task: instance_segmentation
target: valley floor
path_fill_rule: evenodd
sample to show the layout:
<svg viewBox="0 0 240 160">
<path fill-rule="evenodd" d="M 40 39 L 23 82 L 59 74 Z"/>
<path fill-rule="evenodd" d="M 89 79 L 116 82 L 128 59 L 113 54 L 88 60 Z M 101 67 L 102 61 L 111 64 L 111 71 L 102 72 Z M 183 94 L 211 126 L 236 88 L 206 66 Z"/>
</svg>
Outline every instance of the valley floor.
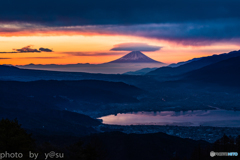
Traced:
<svg viewBox="0 0 240 160">
<path fill-rule="evenodd" d="M 230 136 L 236 138 L 239 134 L 240 136 L 240 128 L 230 127 L 216 127 L 198 126 L 194 127 L 180 126 L 169 126 L 149 125 L 132 125 L 128 126 L 112 125 L 101 125 L 96 127 L 97 130 L 101 132 L 116 131 L 120 131 L 124 133 L 131 134 L 131 133 L 142 134 L 154 133 L 161 132 L 171 135 L 183 138 L 187 138 L 195 140 L 204 140 L 209 142 L 212 143 L 221 138 L 224 134 L 230 137 Z"/>
</svg>

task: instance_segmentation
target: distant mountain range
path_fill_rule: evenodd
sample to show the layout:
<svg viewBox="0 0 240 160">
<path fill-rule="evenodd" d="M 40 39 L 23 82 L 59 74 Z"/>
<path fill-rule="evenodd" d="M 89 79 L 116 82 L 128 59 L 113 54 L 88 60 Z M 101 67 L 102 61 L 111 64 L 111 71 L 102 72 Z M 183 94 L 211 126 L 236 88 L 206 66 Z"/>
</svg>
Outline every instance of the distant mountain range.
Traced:
<svg viewBox="0 0 240 160">
<path fill-rule="evenodd" d="M 164 64 L 163 63 L 152 59 L 147 56 L 141 52 L 139 51 L 133 51 L 124 56 L 116 60 L 109 62 L 110 63 L 160 63 Z"/>
<path fill-rule="evenodd" d="M 176 63 L 171 63 L 173 64 L 168 65 L 168 67 L 178 67 L 185 64 L 192 62 L 197 61 L 203 58 L 204 57 L 199 57 L 201 58 L 194 58 L 190 60 Z"/>
<path fill-rule="evenodd" d="M 162 67 L 155 70 L 149 72 L 147 75 L 167 76 L 173 76 L 183 74 L 194 70 L 199 69 L 208 65 L 216 63 L 230 58 L 240 56 L 240 50 L 238 51 L 233 51 L 231 52 L 218 55 L 214 55 L 206 57 L 203 57 L 197 60 L 192 61 L 188 63 L 181 65 L 177 67 L 172 67 L 166 66 L 168 67 Z"/>
<path fill-rule="evenodd" d="M 90 63 L 82 64 L 81 63 L 75 64 L 60 65 L 54 64 L 43 65 L 41 64 L 33 64 L 18 66 L 17 67 L 25 69 L 46 70 L 54 71 L 75 72 L 99 73 L 108 74 L 122 74 L 130 71 L 134 71 L 139 70 L 143 68 L 154 68 L 154 67 L 158 68 L 162 66 L 167 65 L 165 64 L 157 61 L 150 58 L 139 51 L 132 51 L 126 55 L 116 60 L 109 62 L 101 64 L 88 64 Z"/>
</svg>

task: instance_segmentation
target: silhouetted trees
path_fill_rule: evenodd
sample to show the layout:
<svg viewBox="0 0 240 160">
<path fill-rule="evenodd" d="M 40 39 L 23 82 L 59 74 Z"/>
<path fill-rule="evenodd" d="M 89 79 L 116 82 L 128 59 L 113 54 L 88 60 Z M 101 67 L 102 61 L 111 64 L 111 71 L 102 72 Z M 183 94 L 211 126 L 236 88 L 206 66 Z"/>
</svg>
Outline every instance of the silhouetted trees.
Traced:
<svg viewBox="0 0 240 160">
<path fill-rule="evenodd" d="M 32 138 L 31 134 L 28 134 L 25 130 L 21 128 L 21 126 L 16 119 L 12 121 L 7 119 L 2 119 L 0 122 L 0 153 L 6 153 L 4 152 L 13 153 L 18 152 L 26 155 L 30 151 L 34 151 L 34 141 Z"/>
<path fill-rule="evenodd" d="M 48 142 L 43 142 L 45 141 L 39 142 L 36 146 L 32 136 L 32 135 L 27 133 L 21 126 L 16 119 L 11 121 L 12 120 L 6 119 L 2 119 L 0 122 L 0 153 L 21 153 L 24 155 L 22 159 L 27 160 L 25 159 L 29 159 L 29 151 L 36 153 L 38 153 L 38 159 L 45 159 L 45 153 L 55 152 L 56 153 L 63 153 L 64 155 L 64 159 L 69 160 L 101 160 L 103 156 L 102 155 L 101 146 L 96 139 L 91 139 L 87 142 L 79 141 L 76 143 L 72 145 L 60 145 L 52 144 Z M 58 158 L 50 158 L 53 159 L 53 160 Z M 4 158 L 4 159 L 8 159 L 9 158 Z"/>
</svg>

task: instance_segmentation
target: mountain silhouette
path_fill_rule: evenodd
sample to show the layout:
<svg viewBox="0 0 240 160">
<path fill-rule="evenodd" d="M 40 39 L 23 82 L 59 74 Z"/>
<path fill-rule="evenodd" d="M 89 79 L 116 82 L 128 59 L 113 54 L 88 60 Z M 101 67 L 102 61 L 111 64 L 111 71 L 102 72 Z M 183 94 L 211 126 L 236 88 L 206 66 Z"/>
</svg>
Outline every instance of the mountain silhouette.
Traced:
<svg viewBox="0 0 240 160">
<path fill-rule="evenodd" d="M 240 79 L 239 71 L 240 69 L 240 56 L 236 57 L 234 57 L 226 60 L 220 61 L 220 62 L 209 65 L 197 70 L 192 71 L 185 74 L 186 77 L 184 78 L 187 80 L 201 82 L 218 84 L 227 86 L 231 86 L 240 87 L 240 83 L 239 85 Z"/>
<path fill-rule="evenodd" d="M 139 51 L 133 51 L 124 56 L 116 60 L 109 62 L 110 63 L 163 63 L 158 61 L 157 61 L 150 58 L 141 52 Z"/>
<path fill-rule="evenodd" d="M 171 76 L 183 74 L 194 70 L 199 69 L 206 66 L 231 58 L 235 57 L 240 56 L 240 50 L 238 51 L 233 51 L 231 52 L 218 55 L 214 55 L 206 57 L 203 57 L 198 60 L 194 61 L 181 65 L 177 67 L 162 67 L 152 71 L 146 74 L 149 75 L 167 76 Z"/>
</svg>

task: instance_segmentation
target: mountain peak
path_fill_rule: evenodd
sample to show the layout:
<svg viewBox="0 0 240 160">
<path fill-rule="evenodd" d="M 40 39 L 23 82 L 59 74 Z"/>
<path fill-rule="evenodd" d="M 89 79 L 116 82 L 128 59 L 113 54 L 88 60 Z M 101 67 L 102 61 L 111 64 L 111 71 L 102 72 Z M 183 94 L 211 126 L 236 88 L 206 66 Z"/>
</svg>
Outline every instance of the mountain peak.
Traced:
<svg viewBox="0 0 240 160">
<path fill-rule="evenodd" d="M 139 51 L 133 51 L 120 58 L 116 60 L 109 62 L 110 63 L 163 63 L 152 59 L 141 52 Z"/>
</svg>

